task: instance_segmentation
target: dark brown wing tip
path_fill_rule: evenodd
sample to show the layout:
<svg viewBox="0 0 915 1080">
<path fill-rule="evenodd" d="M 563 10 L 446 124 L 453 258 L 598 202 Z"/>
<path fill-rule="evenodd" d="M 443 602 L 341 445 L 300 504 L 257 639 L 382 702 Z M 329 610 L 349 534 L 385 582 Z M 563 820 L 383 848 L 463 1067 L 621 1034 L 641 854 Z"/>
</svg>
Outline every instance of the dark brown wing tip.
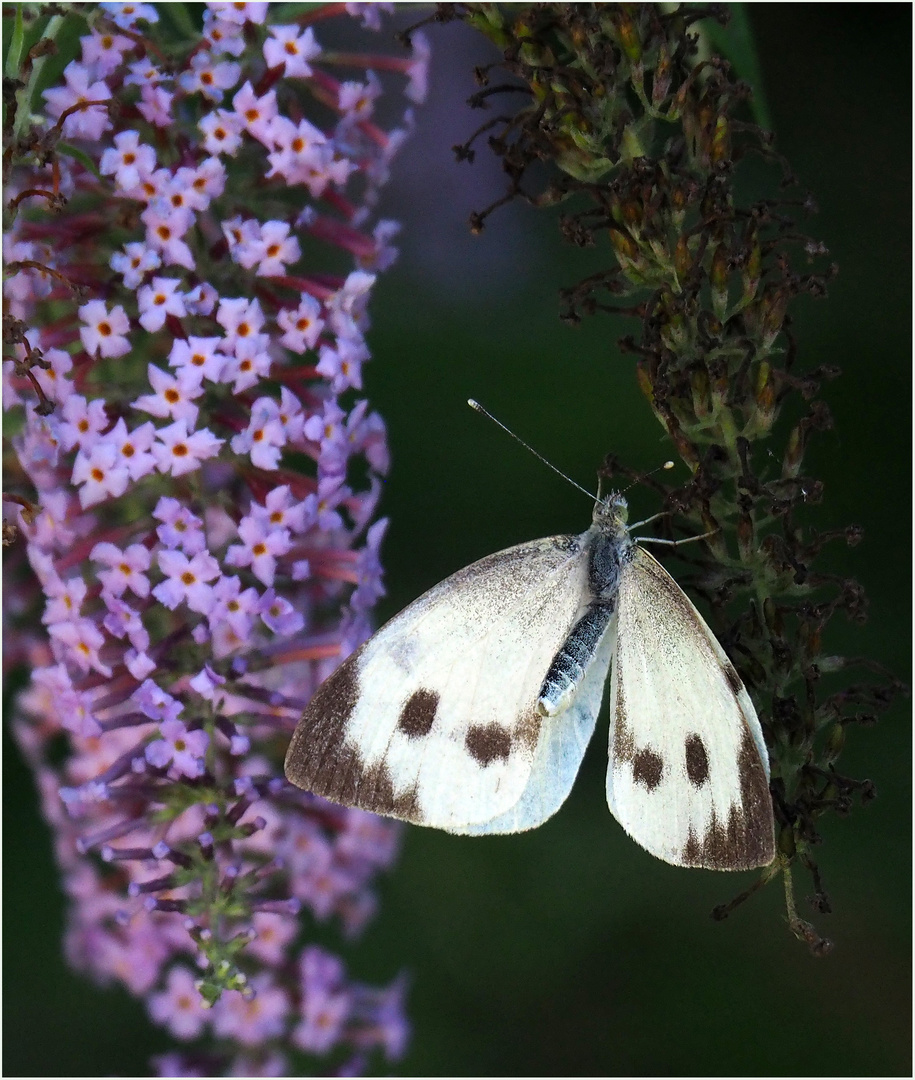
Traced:
<svg viewBox="0 0 915 1080">
<path fill-rule="evenodd" d="M 736 871 L 768 866 L 775 857 L 774 833 L 770 827 L 766 832 L 760 828 L 754 829 L 741 820 L 740 813 L 732 809 L 727 822 L 724 826 L 714 818 L 703 836 L 699 838 L 691 831 L 682 856 L 682 865 L 699 868 L 723 871 L 731 870 Z"/>
<path fill-rule="evenodd" d="M 332 674 L 319 685 L 298 723 L 286 754 L 284 766 L 287 779 L 296 786 L 324 795 L 335 786 L 334 775 L 339 773 L 347 725 L 359 699 L 359 685 L 356 653 L 343 662 Z"/>
<path fill-rule="evenodd" d="M 701 839 L 691 831 L 683 854 L 683 865 L 720 870 L 741 870 L 768 866 L 775 858 L 774 816 L 766 773 L 755 743 L 747 729 L 744 735 L 738 759 L 740 786 L 740 805 L 732 805 L 726 822 L 721 822 L 715 816 Z"/>
<path fill-rule="evenodd" d="M 347 725 L 359 699 L 358 658 L 358 653 L 351 656 L 319 686 L 298 723 L 286 754 L 284 768 L 287 779 L 296 786 L 343 805 L 422 824 L 415 787 L 401 792 L 395 791 L 390 774 L 383 760 L 368 767 L 356 747 L 346 742 Z"/>
</svg>

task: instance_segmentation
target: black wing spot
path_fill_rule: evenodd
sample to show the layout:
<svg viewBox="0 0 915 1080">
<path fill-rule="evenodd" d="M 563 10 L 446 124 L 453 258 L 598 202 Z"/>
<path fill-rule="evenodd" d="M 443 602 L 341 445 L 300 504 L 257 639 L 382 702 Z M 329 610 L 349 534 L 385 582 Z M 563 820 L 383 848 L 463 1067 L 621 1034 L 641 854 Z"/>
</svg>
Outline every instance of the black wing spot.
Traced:
<svg viewBox="0 0 915 1080">
<path fill-rule="evenodd" d="M 653 750 L 647 748 L 637 752 L 632 761 L 633 776 L 635 781 L 643 784 L 649 791 L 653 790 L 660 784 L 663 773 L 663 759 Z"/>
<path fill-rule="evenodd" d="M 694 733 L 687 737 L 685 745 L 686 763 L 687 774 L 690 781 L 695 787 L 700 787 L 708 780 L 709 772 L 709 764 L 706 750 L 701 737 Z"/>
<path fill-rule="evenodd" d="M 421 688 L 413 693 L 403 708 L 398 719 L 398 729 L 411 738 L 420 738 L 428 735 L 434 723 L 439 699 L 438 693 Z"/>
<path fill-rule="evenodd" d="M 511 733 L 499 725 L 492 723 L 486 726 L 474 725 L 469 728 L 465 740 L 465 745 L 472 758 L 484 767 L 499 759 L 508 760 L 512 745 L 512 738 Z"/>
</svg>

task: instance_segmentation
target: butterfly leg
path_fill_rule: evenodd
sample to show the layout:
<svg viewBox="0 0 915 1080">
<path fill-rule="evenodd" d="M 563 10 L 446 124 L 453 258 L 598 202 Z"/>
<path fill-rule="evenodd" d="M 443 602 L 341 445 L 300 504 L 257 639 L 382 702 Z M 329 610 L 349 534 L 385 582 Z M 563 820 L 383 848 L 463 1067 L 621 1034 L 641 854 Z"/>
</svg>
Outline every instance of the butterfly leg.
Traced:
<svg viewBox="0 0 915 1080">
<path fill-rule="evenodd" d="M 542 715 L 553 716 L 568 707 L 615 613 L 616 601 L 614 596 L 611 600 L 595 600 L 574 626 L 552 662 L 540 690 L 537 706 Z"/>
<path fill-rule="evenodd" d="M 652 543 L 674 547 L 691 542 L 708 538 L 717 534 L 720 530 L 717 528 L 703 534 L 683 538 L 676 540 L 657 538 L 641 537 L 637 538 L 640 544 Z M 640 524 L 644 524 L 654 519 L 650 518 Z"/>
</svg>

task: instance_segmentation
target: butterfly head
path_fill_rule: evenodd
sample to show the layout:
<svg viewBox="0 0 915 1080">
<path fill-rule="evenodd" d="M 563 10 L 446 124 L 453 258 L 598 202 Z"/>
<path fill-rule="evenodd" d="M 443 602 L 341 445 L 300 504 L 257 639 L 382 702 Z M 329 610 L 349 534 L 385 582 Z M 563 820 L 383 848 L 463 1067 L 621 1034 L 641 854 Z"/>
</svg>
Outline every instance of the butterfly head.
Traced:
<svg viewBox="0 0 915 1080">
<path fill-rule="evenodd" d="M 628 504 L 624 496 L 619 493 L 611 492 L 596 501 L 593 513 L 593 526 L 602 532 L 620 536 L 627 534 Z"/>
</svg>

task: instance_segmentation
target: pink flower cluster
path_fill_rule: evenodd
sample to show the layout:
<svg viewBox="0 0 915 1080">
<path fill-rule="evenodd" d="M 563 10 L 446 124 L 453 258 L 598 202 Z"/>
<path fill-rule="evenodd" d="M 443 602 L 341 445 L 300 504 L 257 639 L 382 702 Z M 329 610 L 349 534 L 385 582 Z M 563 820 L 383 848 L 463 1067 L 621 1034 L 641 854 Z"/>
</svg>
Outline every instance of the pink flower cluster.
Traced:
<svg viewBox="0 0 915 1080">
<path fill-rule="evenodd" d="M 419 34 L 411 57 L 351 55 L 321 46 L 334 17 L 356 16 L 374 30 L 389 5 L 319 4 L 287 23 L 283 5 L 210 3 L 180 62 L 164 63 L 154 6 L 143 4 L 85 5 L 80 57 L 66 65 L 62 84 L 45 89 L 47 156 L 12 173 L 16 220 L 4 253 L 16 270 L 5 283 L 17 357 L 4 365 L 4 406 L 13 413 L 15 461 L 4 462 L 30 564 L 6 605 L 16 644 L 7 663 L 28 663 L 32 680 L 20 699 L 16 735 L 34 769 L 70 900 L 67 952 L 73 964 L 146 997 L 151 1017 L 194 1048 L 159 1058 L 158 1070 L 171 1075 L 278 1075 L 302 1071 L 300 1054 L 332 1057 L 321 1069 L 361 1072 L 373 1050 L 399 1057 L 406 1042 L 402 979 L 382 991 L 351 981 L 337 958 L 309 944 L 302 926 L 335 918 L 353 936 L 374 913 L 373 878 L 397 856 L 396 826 L 291 789 L 282 778 L 281 758 L 298 716 L 321 678 L 370 634 L 370 611 L 382 592 L 379 549 L 386 523 L 373 518 L 388 461 L 384 423 L 360 393 L 368 302 L 377 274 L 395 259 L 393 221 L 371 221 L 377 194 L 411 122 L 387 132 L 373 120 L 384 79 L 405 76 L 407 97 L 423 99 L 427 53 Z M 362 80 L 338 80 L 331 71 L 362 64 Z"/>
</svg>

